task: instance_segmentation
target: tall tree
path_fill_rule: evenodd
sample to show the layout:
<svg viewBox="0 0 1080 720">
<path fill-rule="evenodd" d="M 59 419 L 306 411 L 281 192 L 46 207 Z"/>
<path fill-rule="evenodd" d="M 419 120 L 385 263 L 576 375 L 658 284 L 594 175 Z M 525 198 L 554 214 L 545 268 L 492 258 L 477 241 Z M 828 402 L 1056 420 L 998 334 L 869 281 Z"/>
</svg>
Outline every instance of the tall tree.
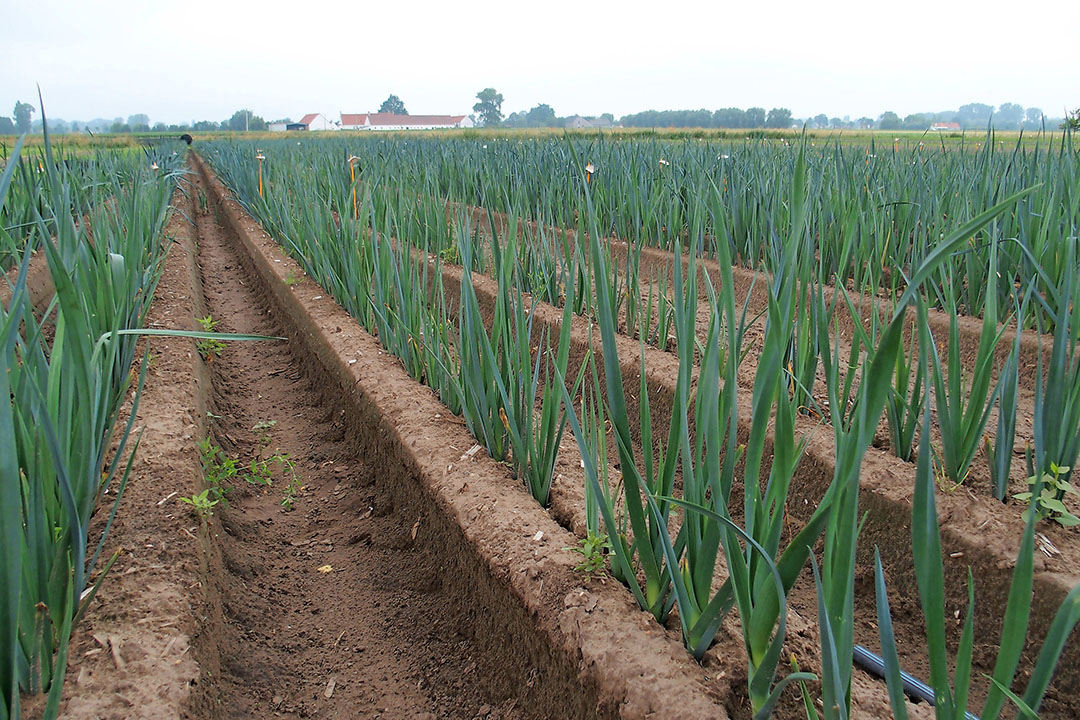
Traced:
<svg viewBox="0 0 1080 720">
<path fill-rule="evenodd" d="M 920 113 L 907 115 L 903 121 L 903 126 L 905 129 L 918 130 L 925 130 L 930 124 L 927 120 L 926 116 Z"/>
<path fill-rule="evenodd" d="M 792 114 L 790 110 L 786 108 L 774 108 L 769 111 L 765 125 L 770 128 L 790 128 L 792 124 Z"/>
<path fill-rule="evenodd" d="M 733 129 L 747 127 L 747 121 L 746 112 L 739 108 L 730 107 L 716 110 L 713 115 L 713 123 L 714 127 L 723 128 L 729 128 Z"/>
<path fill-rule="evenodd" d="M 494 88 L 487 88 L 476 94 L 478 101 L 472 108 L 479 115 L 485 127 L 491 127 L 499 125 L 503 117 L 501 110 L 501 105 L 504 99 L 502 94 L 497 92 Z"/>
<path fill-rule="evenodd" d="M 529 125 L 536 127 L 549 127 L 554 126 L 556 115 L 554 110 L 548 104 L 539 104 L 528 111 L 526 118 Z"/>
<path fill-rule="evenodd" d="M 901 128 L 902 122 L 898 115 L 895 112 L 887 111 L 880 116 L 878 127 L 883 130 L 895 130 Z"/>
<path fill-rule="evenodd" d="M 828 127 L 829 123 L 828 115 L 822 113 L 815 116 L 812 120 L 815 127 L 820 129 Z"/>
<path fill-rule="evenodd" d="M 993 124 L 996 129 L 1005 130 L 1013 130 L 1018 129 L 1024 118 L 1024 108 L 1018 104 L 1012 103 L 1004 103 L 999 106 L 997 111 L 993 118 Z"/>
<path fill-rule="evenodd" d="M 256 131 L 267 130 L 267 125 L 264 119 L 257 115 L 246 109 L 242 109 L 235 112 L 229 119 L 222 123 L 223 129 L 227 129 L 235 131 L 243 131 L 247 130 Z"/>
<path fill-rule="evenodd" d="M 15 125 L 10 117 L 3 116 L 5 117 L 0 117 L 0 135 L 11 135 L 16 133 Z"/>
<path fill-rule="evenodd" d="M 1037 127 L 1041 125 L 1043 120 L 1043 113 L 1041 109 L 1036 107 L 1030 107 L 1026 109 L 1025 118 L 1025 124 Z"/>
<path fill-rule="evenodd" d="M 14 121 L 17 132 L 21 134 L 31 132 L 31 116 L 36 110 L 33 105 L 17 101 L 14 107 Z"/>
<path fill-rule="evenodd" d="M 957 112 L 957 121 L 962 127 L 969 128 L 985 128 L 987 125 L 994 110 L 993 106 L 980 103 L 971 103 L 960 106 Z"/>
<path fill-rule="evenodd" d="M 758 107 L 752 107 L 747 109 L 745 114 L 746 122 L 745 128 L 759 128 L 765 126 L 766 120 L 766 112 L 764 108 Z"/>
<path fill-rule="evenodd" d="M 402 100 L 396 94 L 390 94 L 388 98 L 380 105 L 378 113 L 389 113 L 399 115 L 407 115 L 408 112 Z"/>
</svg>

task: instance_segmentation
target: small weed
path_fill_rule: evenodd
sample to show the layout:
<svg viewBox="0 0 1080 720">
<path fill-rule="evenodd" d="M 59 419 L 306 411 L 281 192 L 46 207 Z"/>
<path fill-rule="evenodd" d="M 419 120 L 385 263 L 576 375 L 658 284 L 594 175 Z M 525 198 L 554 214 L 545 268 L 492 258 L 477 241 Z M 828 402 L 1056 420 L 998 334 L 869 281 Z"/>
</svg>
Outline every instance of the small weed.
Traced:
<svg viewBox="0 0 1080 720">
<path fill-rule="evenodd" d="M 1065 527 L 1080 525 L 1080 518 L 1070 512 L 1063 502 L 1066 493 L 1080 497 L 1080 492 L 1067 481 L 1061 477 L 1071 469 L 1067 466 L 1060 467 L 1051 461 L 1050 466 L 1051 472 L 1043 474 L 1041 491 L 1038 497 L 1033 497 L 1037 479 L 1033 474 L 1027 481 L 1032 490 L 1014 495 L 1015 499 L 1028 502 L 1029 506 L 1022 516 L 1026 523 L 1033 511 L 1037 513 L 1037 519 L 1049 519 Z"/>
<path fill-rule="evenodd" d="M 204 214 L 208 213 L 209 209 L 208 199 L 205 193 L 200 189 L 198 193 L 198 208 L 200 213 Z"/>
<path fill-rule="evenodd" d="M 196 347 L 201 357 L 205 360 L 209 360 L 213 357 L 220 356 L 225 347 L 225 343 L 214 339 L 206 338 L 197 340 Z M 211 314 L 203 318 L 196 318 L 196 320 L 205 332 L 215 332 L 215 328 L 219 321 L 214 321 Z"/>
<path fill-rule="evenodd" d="M 283 491 L 281 506 L 284 510 L 288 511 L 292 509 L 294 500 L 302 489 L 296 476 L 295 473 L 290 472 L 289 479 Z"/>
<path fill-rule="evenodd" d="M 611 552 L 612 548 L 607 535 L 598 535 L 590 531 L 585 539 L 581 539 L 581 547 L 569 547 L 563 549 L 583 555 L 583 559 L 574 569 L 585 574 L 587 582 L 594 575 L 603 577 L 606 573 L 606 556 Z"/>
<path fill-rule="evenodd" d="M 269 445 L 271 441 L 271 437 L 269 433 L 277 424 L 277 420 L 267 420 L 258 422 L 252 427 L 252 431 L 259 434 L 258 443 L 261 448 Z"/>
<path fill-rule="evenodd" d="M 450 264 L 461 265 L 461 260 L 460 251 L 458 245 L 455 243 L 443 248 L 439 253 L 441 260 L 445 263 Z"/>
<path fill-rule="evenodd" d="M 232 481 L 239 473 L 240 469 L 238 461 L 234 458 L 229 458 L 219 446 L 215 446 L 209 437 L 197 443 L 200 451 L 200 458 L 204 479 L 208 486 L 207 490 L 211 493 L 215 501 L 225 501 L 225 496 L 231 488 Z"/>
<path fill-rule="evenodd" d="M 211 487 L 189 497 L 181 497 L 180 500 L 185 503 L 191 505 L 196 513 L 204 522 L 209 521 L 213 514 L 213 509 L 221 500 L 211 497 L 212 487 Z"/>
<path fill-rule="evenodd" d="M 297 276 L 292 268 L 287 273 L 285 280 L 286 285 L 291 286 L 298 284 L 303 280 L 302 276 Z"/>
</svg>

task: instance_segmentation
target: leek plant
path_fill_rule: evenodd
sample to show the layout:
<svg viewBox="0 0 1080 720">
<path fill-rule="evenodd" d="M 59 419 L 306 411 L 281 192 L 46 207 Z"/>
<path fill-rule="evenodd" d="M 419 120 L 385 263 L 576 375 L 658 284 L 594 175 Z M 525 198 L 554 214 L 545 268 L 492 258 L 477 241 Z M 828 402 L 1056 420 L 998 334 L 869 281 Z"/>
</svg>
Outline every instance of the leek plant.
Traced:
<svg viewBox="0 0 1080 720">
<path fill-rule="evenodd" d="M 676 242 L 674 264 L 675 326 L 679 367 L 667 440 L 655 458 L 644 368 L 642 374 L 640 435 L 642 460 L 639 466 L 633 448 L 614 333 L 613 299 L 607 292 L 597 292 L 598 321 L 603 347 L 607 409 L 615 434 L 624 489 L 623 503 L 632 536 L 613 542 L 613 565 L 643 607 L 662 620 L 671 601 L 677 605 L 685 645 L 699 659 L 707 650 L 727 613 L 737 604 L 749 661 L 748 691 L 755 717 L 768 717 L 787 683 L 813 676 L 796 672 L 774 685 L 786 628 L 786 595 L 802 568 L 828 511 L 822 508 L 781 555 L 779 551 L 787 492 L 802 449 L 794 434 L 795 406 L 784 385 L 783 366 L 794 321 L 795 283 L 777 282 L 770 304 L 769 323 L 754 388 L 752 425 L 746 452 L 744 527 L 732 521 L 728 500 L 742 452 L 737 443 L 737 360 L 741 355 L 742 322 L 737 318 L 726 245 L 720 245 L 719 264 L 727 272 L 720 301 L 708 279 L 705 284 L 712 313 L 702 352 L 696 399 L 692 404 L 689 388 L 698 341 L 695 326 L 697 307 L 697 281 L 683 282 L 681 249 Z M 589 443 L 597 431 L 582 427 L 572 412 L 570 418 L 585 465 L 587 483 L 592 487 L 609 534 L 623 533 L 611 495 L 605 488 Z M 784 279 L 794 279 L 805 220 L 797 195 Z M 759 482 L 767 429 L 775 406 L 776 414 L 774 456 L 764 493 Z M 595 282 L 604 283 L 608 267 L 595 232 L 589 234 Z M 714 596 L 711 583 L 721 548 L 729 568 L 729 578 Z M 674 541 L 669 534 L 673 504 L 686 511 Z M 682 467 L 683 497 L 672 498 L 677 463 Z M 696 278 L 697 246 L 689 255 L 688 278 Z M 645 576 L 644 586 L 638 581 L 638 570 Z"/>
<path fill-rule="evenodd" d="M 943 471 L 951 482 L 958 485 L 963 483 L 982 444 L 984 431 L 1004 376 L 999 376 L 998 383 L 993 383 L 993 358 L 1003 330 L 998 327 L 997 298 L 992 287 L 987 287 L 983 320 L 975 362 L 968 380 L 960 352 L 960 341 L 956 303 L 951 295 L 942 300 L 949 312 L 950 323 L 947 347 L 947 370 L 943 370 L 941 357 L 922 308 L 919 314 L 920 342 L 930 348 L 930 376 L 933 382 L 936 414 L 941 438 Z M 991 243 L 987 278 L 996 281 L 998 269 L 998 243 Z"/>
<path fill-rule="evenodd" d="M 839 380 L 835 357 L 823 354 L 836 442 L 835 476 L 825 497 L 834 496 L 826 530 L 821 572 L 814 568 L 817 587 L 822 666 L 822 689 L 825 718 L 842 720 L 849 717 L 854 629 L 854 585 L 857 542 L 861 523 L 858 510 L 860 465 L 866 450 L 873 438 L 891 389 L 891 380 L 897 357 L 902 350 L 902 336 L 908 304 L 918 299 L 921 285 L 934 274 L 952 253 L 985 225 L 1016 206 L 1016 202 L 1035 190 L 1031 188 L 1008 198 L 949 234 L 914 270 L 863 374 L 849 421 L 844 422 L 839 413 L 836 397 Z M 920 454 L 929 452 L 928 434 L 924 423 Z"/>
<path fill-rule="evenodd" d="M 912 521 L 912 542 L 914 565 L 926 630 L 931 686 L 934 691 L 936 717 L 945 720 L 965 720 L 972 679 L 974 597 L 973 578 L 968 572 L 968 602 L 954 665 L 951 671 L 946 648 L 946 615 L 944 591 L 944 564 L 936 506 L 933 473 L 928 443 L 922 443 L 918 455 Z M 1035 718 L 1067 640 L 1080 617 L 1080 584 L 1068 594 L 1055 616 L 1024 690 L 1014 691 L 1019 661 L 1025 646 L 1030 613 L 1034 571 L 1036 517 L 1033 512 L 1027 519 L 1013 573 L 1004 615 L 1002 632 L 989 690 L 979 717 L 988 720 L 1000 718 L 1006 702 L 1012 702 L 1024 718 Z M 875 553 L 875 578 L 878 623 L 891 705 L 896 718 L 906 720 L 907 714 L 889 603 L 880 555 Z M 923 416 L 924 432 L 929 431 L 930 415 L 928 407 Z"/>
<path fill-rule="evenodd" d="M 89 208 L 89 223 L 76 216 L 75 178 L 57 165 L 46 134 L 40 183 L 26 186 L 32 217 L 7 308 L 0 308 L 0 346 L 6 371 L 0 392 L 10 400 L 0 404 L 0 447 L 3 494 L 0 527 L 7 552 L 0 604 L 0 719 L 19 717 L 19 692 L 48 693 L 44 715 L 55 718 L 60 700 L 71 632 L 87 609 L 116 556 L 105 554 L 109 530 L 129 475 L 138 439 L 133 433 L 135 408 L 125 423 L 120 423 L 121 404 L 130 389 L 137 337 L 157 284 L 164 250 L 159 238 L 180 171 L 180 156 L 157 155 L 130 178 L 114 177 L 101 194 L 112 199 Z M 56 294 L 43 317 L 34 316 L 25 285 L 31 254 L 41 244 Z M 107 492 L 113 495 L 101 535 L 94 544 L 88 536 L 91 518 Z M 18 145 L 0 181 L 0 207 L 18 166 Z M 132 403 L 136 408 L 146 366 L 144 359 Z"/>
<path fill-rule="evenodd" d="M 1021 302 L 1015 304 L 1016 331 L 1011 350 L 1004 365 L 999 372 L 998 417 L 993 441 L 986 439 L 986 449 L 990 470 L 992 493 L 997 500 L 1006 501 L 1015 440 L 1015 428 L 1018 402 L 1019 362 L 1021 346 L 1022 330 L 1030 301 L 1035 287 L 1035 283 L 1030 283 Z"/>
<path fill-rule="evenodd" d="M 912 323 L 907 334 L 911 341 L 897 353 L 892 390 L 889 394 L 885 410 L 888 424 L 891 450 L 900 459 L 907 461 L 912 459 L 916 436 L 923 406 L 926 400 L 927 380 L 926 344 L 918 342 L 916 324 Z"/>
<path fill-rule="evenodd" d="M 1027 454 L 1028 477 L 1057 476 L 1052 468 L 1071 468 L 1062 475 L 1066 482 L 1072 478 L 1080 449 L 1080 350 L 1077 345 L 1080 340 L 1080 304 L 1075 301 L 1075 276 L 1062 277 L 1061 286 L 1056 290 L 1050 282 L 1044 284 L 1048 298 L 1038 300 L 1052 320 L 1053 332 L 1049 361 L 1044 369 L 1041 351 L 1038 358 L 1036 374 L 1037 380 L 1034 403 L 1033 446 Z M 1069 262 L 1077 253 L 1076 242 L 1067 242 L 1064 247 Z M 1064 497 L 1065 489 L 1056 492 L 1056 499 L 1059 503 Z M 1039 267 L 1039 277 L 1046 281 L 1046 272 Z"/>
</svg>

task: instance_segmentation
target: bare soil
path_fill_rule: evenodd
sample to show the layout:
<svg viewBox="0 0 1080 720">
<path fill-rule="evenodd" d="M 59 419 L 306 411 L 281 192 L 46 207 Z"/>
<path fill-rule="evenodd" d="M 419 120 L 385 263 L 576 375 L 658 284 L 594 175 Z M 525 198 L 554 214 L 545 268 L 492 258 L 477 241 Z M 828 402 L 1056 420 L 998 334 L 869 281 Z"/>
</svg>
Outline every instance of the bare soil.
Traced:
<svg viewBox="0 0 1080 720">
<path fill-rule="evenodd" d="M 437 556 L 415 543 L 420 518 L 397 505 L 349 440 L 344 408 L 329 395 L 322 378 L 284 341 L 235 342 L 209 364 L 212 384 L 213 437 L 228 455 L 246 462 L 257 455 L 263 432 L 271 437 L 263 453 L 287 455 L 302 486 L 291 510 L 282 507 L 288 479 L 279 468 L 269 489 L 239 481 L 211 527 L 214 544 L 220 548 L 221 566 L 211 568 L 209 583 L 220 600 L 221 618 L 212 618 L 199 640 L 206 653 L 220 657 L 220 673 L 203 696 L 199 717 L 314 717 L 517 718 L 514 698 L 494 698 L 478 681 L 478 664 L 463 607 L 443 594 L 443 569 Z M 221 322 L 218 331 L 278 336 L 283 334 L 226 233 L 210 213 L 199 214 L 199 260 L 208 313 Z M 276 423 L 261 433 L 251 429 L 259 422 Z"/>
</svg>

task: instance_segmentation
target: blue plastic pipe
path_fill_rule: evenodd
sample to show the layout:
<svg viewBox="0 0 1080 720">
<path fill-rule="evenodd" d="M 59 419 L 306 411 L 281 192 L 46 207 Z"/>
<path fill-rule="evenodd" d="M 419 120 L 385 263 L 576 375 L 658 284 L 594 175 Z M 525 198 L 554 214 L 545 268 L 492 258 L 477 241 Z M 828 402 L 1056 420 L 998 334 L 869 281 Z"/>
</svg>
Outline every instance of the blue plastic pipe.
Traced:
<svg viewBox="0 0 1080 720">
<path fill-rule="evenodd" d="M 934 691 L 926 684 L 901 669 L 900 674 L 904 691 L 907 696 L 916 701 L 926 702 L 931 706 L 935 706 L 935 698 Z M 855 645 L 853 651 L 854 664 L 881 679 L 885 679 L 885 670 L 884 663 L 881 657 L 862 646 Z M 977 716 L 972 713 L 965 711 L 966 720 L 980 720 Z"/>
</svg>

